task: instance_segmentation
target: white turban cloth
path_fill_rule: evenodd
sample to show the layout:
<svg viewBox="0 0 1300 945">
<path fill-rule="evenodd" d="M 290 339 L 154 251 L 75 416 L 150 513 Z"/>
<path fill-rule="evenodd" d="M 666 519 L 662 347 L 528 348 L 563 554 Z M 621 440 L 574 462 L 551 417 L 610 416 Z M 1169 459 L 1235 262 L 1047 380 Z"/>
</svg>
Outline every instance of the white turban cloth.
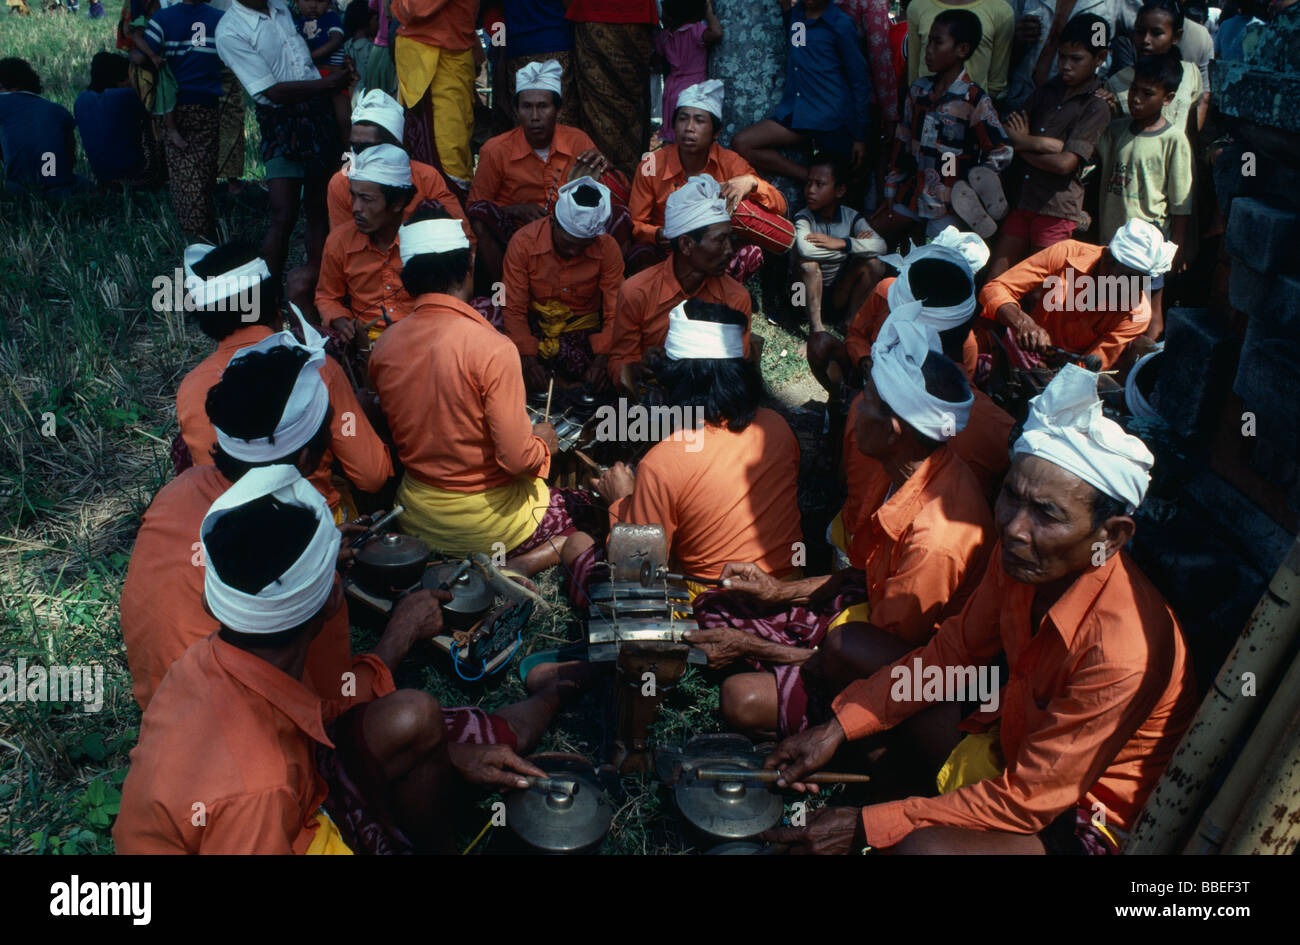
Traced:
<svg viewBox="0 0 1300 945">
<path fill-rule="evenodd" d="M 403 140 L 405 122 L 404 110 L 395 98 L 376 88 L 368 91 L 361 97 L 351 114 L 351 123 L 366 122 L 373 123 L 385 129 L 399 142 Z"/>
<path fill-rule="evenodd" d="M 669 312 L 669 326 L 665 344 L 665 355 L 674 360 L 699 359 L 732 359 L 743 357 L 744 330 L 741 326 L 691 319 L 686 313 L 684 300 Z"/>
<path fill-rule="evenodd" d="M 942 442 L 950 439 L 966 428 L 974 398 L 970 392 L 962 403 L 946 401 L 932 395 L 926 388 L 922 366 L 931 351 L 942 355 L 942 348 L 936 328 L 919 320 L 921 304 L 914 302 L 892 311 L 884 323 L 872 348 L 871 378 L 881 399 L 905 422 L 927 438 Z"/>
<path fill-rule="evenodd" d="M 448 253 L 460 249 L 468 249 L 470 245 L 460 221 L 454 218 L 425 220 L 406 224 L 399 228 L 399 255 L 404 266 L 413 256 L 426 253 Z"/>
<path fill-rule="evenodd" d="M 186 294 L 196 308 L 207 308 L 239 294 L 249 292 L 270 276 L 268 264 L 259 256 L 226 272 L 205 278 L 195 274 L 193 267 L 217 247 L 206 244 L 192 244 L 185 249 L 183 260 Z"/>
<path fill-rule="evenodd" d="M 1027 453 L 1045 459 L 1080 478 L 1108 496 L 1125 503 L 1130 514 L 1141 504 L 1150 480 L 1149 471 L 1155 459 L 1142 440 L 1125 432 L 1119 424 L 1103 415 L 1101 401 L 1097 394 L 1098 375 L 1074 364 L 1067 364 L 1040 394 L 1030 401 L 1030 411 L 1021 436 L 1014 445 L 1012 454 Z"/>
<path fill-rule="evenodd" d="M 264 353 L 279 347 L 303 350 L 309 354 L 302 366 L 272 436 L 252 439 L 237 438 L 214 426 L 218 445 L 234 459 L 250 463 L 262 463 L 290 455 L 307 444 L 319 429 L 329 408 L 329 392 L 319 369 L 325 362 L 325 340 L 302 316 L 296 305 L 291 305 L 304 333 L 307 344 L 300 344 L 289 331 L 281 331 L 239 351 L 231 358 L 231 365 L 253 353 Z"/>
<path fill-rule="evenodd" d="M 731 218 L 726 206 L 726 202 L 720 195 L 720 184 L 709 174 L 701 174 L 690 178 L 666 199 L 664 233 L 667 240 L 719 222 L 729 222 Z"/>
<path fill-rule="evenodd" d="M 905 257 L 895 254 L 879 257 L 884 262 L 898 270 L 899 275 L 886 291 L 890 312 L 918 301 L 922 303 L 919 319 L 941 331 L 964 324 L 974 315 L 978 305 L 971 266 L 962 252 L 951 246 L 932 242 L 912 249 Z M 968 278 L 970 289 L 968 297 L 963 301 L 954 305 L 945 307 L 926 305 L 923 299 L 916 298 L 917 287 L 911 285 L 908 271 L 911 266 L 924 259 L 941 260 L 955 265 Z M 925 287 L 919 287 L 923 293 Z"/>
<path fill-rule="evenodd" d="M 973 275 L 978 273 L 988 264 L 990 252 L 984 240 L 976 233 L 961 231 L 950 225 L 943 230 L 931 241 L 931 245 L 936 245 L 956 250 L 962 255 Z"/>
<path fill-rule="evenodd" d="M 372 182 L 381 185 L 397 187 L 408 187 L 412 185 L 412 179 L 409 154 L 401 148 L 386 143 L 369 147 L 358 153 L 348 153 L 348 163 L 344 165 L 345 175 L 352 180 Z"/>
<path fill-rule="evenodd" d="M 205 598 L 214 617 L 226 627 L 242 633 L 268 634 L 290 629 L 308 620 L 324 606 L 332 590 L 340 537 L 324 497 L 291 465 L 275 465 L 251 469 L 214 502 L 202 521 L 201 536 L 205 566 Z M 307 507 L 317 516 L 317 529 L 305 551 L 281 576 L 253 595 L 223 583 L 208 553 L 207 539 L 218 520 L 228 512 L 266 496 L 272 496 L 283 504 Z"/>
<path fill-rule="evenodd" d="M 516 72 L 515 90 L 516 94 L 530 90 L 539 90 L 551 92 L 559 96 L 562 92 L 562 65 L 554 59 L 541 62 L 528 63 Z"/>
<path fill-rule="evenodd" d="M 1119 263 L 1154 277 L 1167 273 L 1171 268 L 1178 246 L 1165 240 L 1160 230 L 1149 222 L 1138 219 L 1130 219 L 1116 231 L 1109 245 L 1110 253 Z"/>
<path fill-rule="evenodd" d="M 724 82 L 718 79 L 708 79 L 685 88 L 680 92 L 674 108 L 689 107 L 703 110 L 721 120 L 724 95 Z M 671 114 L 665 119 L 672 121 Z"/>
<path fill-rule="evenodd" d="M 578 239 L 591 239 L 605 232 L 611 211 L 611 199 L 609 189 L 587 175 L 567 183 L 559 188 L 554 212 L 558 223 L 565 232 Z M 582 206 L 576 202 L 573 193 L 582 186 L 592 187 L 600 195 L 596 207 Z"/>
</svg>

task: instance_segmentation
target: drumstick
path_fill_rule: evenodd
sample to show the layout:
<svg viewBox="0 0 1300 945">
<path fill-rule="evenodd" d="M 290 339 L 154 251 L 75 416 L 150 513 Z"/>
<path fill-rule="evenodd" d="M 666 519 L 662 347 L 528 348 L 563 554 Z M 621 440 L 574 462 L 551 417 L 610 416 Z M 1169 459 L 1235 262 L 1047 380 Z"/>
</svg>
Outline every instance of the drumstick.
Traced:
<svg viewBox="0 0 1300 945">
<path fill-rule="evenodd" d="M 551 407 L 554 382 L 554 376 L 552 375 L 549 382 L 548 387 L 546 406 L 545 410 L 544 423 L 549 423 L 549 418 Z"/>
<path fill-rule="evenodd" d="M 697 780 L 726 781 L 754 781 L 762 783 L 775 783 L 780 776 L 776 769 L 750 769 L 721 766 L 701 766 L 694 771 Z M 866 775 L 834 772 L 818 772 L 800 778 L 800 783 L 827 784 L 852 783 L 866 783 L 870 781 L 870 777 Z"/>
</svg>

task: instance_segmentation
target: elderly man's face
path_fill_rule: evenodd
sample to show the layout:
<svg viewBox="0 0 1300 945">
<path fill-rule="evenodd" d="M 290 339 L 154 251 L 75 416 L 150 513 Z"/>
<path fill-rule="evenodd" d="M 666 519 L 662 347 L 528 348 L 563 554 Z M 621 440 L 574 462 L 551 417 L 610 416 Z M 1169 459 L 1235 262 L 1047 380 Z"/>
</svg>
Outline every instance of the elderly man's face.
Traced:
<svg viewBox="0 0 1300 945">
<path fill-rule="evenodd" d="M 727 266 L 734 254 L 732 243 L 732 226 L 728 220 L 709 225 L 697 241 L 683 240 L 684 252 L 691 266 L 711 276 L 720 276 L 724 274 Z"/>
<path fill-rule="evenodd" d="M 532 89 L 521 92 L 517 97 L 517 110 L 519 121 L 529 146 L 535 149 L 543 149 L 550 146 L 554 133 L 558 111 L 553 95 L 550 91 Z"/>
<path fill-rule="evenodd" d="M 1003 570 L 1014 580 L 1028 584 L 1047 584 L 1090 567 L 1094 554 L 1094 543 L 1110 539 L 1105 526 L 1095 530 L 1092 525 L 1094 487 L 1046 459 L 1022 453 L 1015 456 L 996 503 L 995 516 L 1000 533 Z"/>
<path fill-rule="evenodd" d="M 351 199 L 354 222 L 359 232 L 369 235 L 400 224 L 404 207 L 398 205 L 390 208 L 379 184 L 369 181 L 351 180 L 350 185 Z"/>
</svg>

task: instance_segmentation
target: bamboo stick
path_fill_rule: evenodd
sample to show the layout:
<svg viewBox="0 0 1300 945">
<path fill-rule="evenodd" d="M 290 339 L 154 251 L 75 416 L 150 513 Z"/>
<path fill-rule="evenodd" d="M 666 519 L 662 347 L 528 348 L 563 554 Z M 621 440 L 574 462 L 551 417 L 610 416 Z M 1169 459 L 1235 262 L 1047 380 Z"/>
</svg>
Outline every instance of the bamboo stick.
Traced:
<svg viewBox="0 0 1300 945">
<path fill-rule="evenodd" d="M 1300 712 L 1290 718 L 1290 724 L 1279 741 L 1270 746 L 1273 752 L 1242 812 L 1223 845 L 1223 854 L 1267 854 L 1292 855 L 1300 842 Z"/>
<path fill-rule="evenodd" d="M 1131 854 L 1168 854 L 1181 850 L 1196 816 L 1206 805 L 1216 774 L 1261 706 L 1261 698 L 1271 693 L 1282 670 L 1281 663 L 1300 632 L 1300 537 L 1296 540 L 1268 585 L 1231 654 L 1227 658 L 1183 739 L 1144 808 L 1124 851 Z M 1256 696 L 1243 695 L 1243 673 L 1253 672 Z"/>
</svg>

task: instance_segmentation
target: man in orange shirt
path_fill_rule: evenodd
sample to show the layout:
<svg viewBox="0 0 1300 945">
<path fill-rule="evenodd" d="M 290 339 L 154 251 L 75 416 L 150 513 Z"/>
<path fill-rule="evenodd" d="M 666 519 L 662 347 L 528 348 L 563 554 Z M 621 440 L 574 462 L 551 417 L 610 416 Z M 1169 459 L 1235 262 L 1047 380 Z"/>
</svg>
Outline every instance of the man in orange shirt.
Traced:
<svg viewBox="0 0 1300 945">
<path fill-rule="evenodd" d="M 239 442 L 233 433 L 240 430 L 249 439 L 265 440 L 284 430 L 262 460 L 238 460 L 216 445 L 214 463 L 190 467 L 161 489 L 146 512 L 135 541 L 120 600 L 120 623 L 136 700 L 144 710 L 170 667 L 190 645 L 216 631 L 218 622 L 203 608 L 204 561 L 198 544 L 201 521 L 214 501 L 251 469 L 269 465 L 293 465 L 306 474 L 318 469 L 329 445 L 332 415 L 324 382 L 305 348 L 288 345 L 235 358 L 207 395 L 207 414 L 219 437 L 227 443 Z M 349 630 L 345 612 L 328 622 L 308 652 L 304 681 L 308 687 L 324 698 L 336 693 L 339 674 L 351 666 Z M 297 398 L 289 397 L 300 376 L 303 388 Z"/>
<path fill-rule="evenodd" d="M 351 156 L 349 179 L 353 212 L 352 222 L 332 229 L 325 245 L 315 296 L 315 307 L 321 322 L 336 331 L 344 345 L 351 342 L 361 327 L 371 342 L 386 328 L 408 314 L 413 303 L 400 284 L 401 264 L 396 234 L 414 192 L 409 158 L 403 150 L 393 145 L 379 144 Z"/>
<path fill-rule="evenodd" d="M 201 546 L 205 561 L 204 598 L 220 629 L 192 645 L 172 666 L 143 717 L 113 834 L 118 853 L 249 853 L 446 852 L 451 848 L 450 795 L 458 779 L 502 789 L 526 787 L 522 776 L 544 774 L 516 754 L 533 746 L 560 705 L 559 674 L 548 674 L 530 699 L 490 715 L 473 708 L 443 710 L 428 692 L 394 689 L 392 673 L 414 644 L 442 630 L 438 601 L 450 599 L 448 592 L 418 591 L 399 602 L 374 652 L 357 658 L 335 684 L 358 704 L 344 712 L 301 682 L 313 639 L 345 602 L 333 575 L 340 541 L 323 500 L 290 465 L 253 469 L 214 503 L 201 524 Z"/>
<path fill-rule="evenodd" d="M 399 525 L 438 550 L 459 555 L 470 552 L 509 553 L 512 567 L 530 574 L 557 563 L 566 536 L 577 529 L 572 516 L 591 513 L 590 501 L 576 490 L 549 490 L 545 480 L 558 439 L 551 424 L 530 425 L 525 409 L 525 391 L 518 348 L 468 305 L 473 278 L 468 240 L 445 212 L 420 210 L 399 232 L 405 288 L 416 301 L 412 313 L 383 334 L 370 354 L 369 373 L 406 472 L 396 496 L 406 510 Z"/>
<path fill-rule="evenodd" d="M 1113 366 L 1130 342 L 1145 332 L 1151 319 L 1150 278 L 1167 273 L 1177 246 L 1164 240 L 1158 228 L 1134 218 L 1118 230 L 1107 248 L 1068 239 L 1035 253 L 985 285 L 980 297 L 985 317 L 1009 327 L 1016 344 L 1026 352 L 1037 353 L 1055 347 L 1081 357 L 1096 355 L 1101 371 Z M 1044 289 L 1031 314 L 1020 308 L 1021 300 L 1036 289 Z"/>
<path fill-rule="evenodd" d="M 720 190 L 729 214 L 746 198 L 778 214 L 786 213 L 786 199 L 738 154 L 717 144 L 715 138 L 722 122 L 723 82 L 712 78 L 682 90 L 671 119 L 676 141 L 645 155 L 633 179 L 629 207 L 635 238 L 639 246 L 629 260 L 630 271 L 636 272 L 664 258 L 671 246 L 664 228 L 668 196 L 696 175 L 705 174 L 720 182 Z M 732 262 L 729 274 L 741 282 L 761 266 L 762 252 L 758 246 L 746 245 Z"/>
<path fill-rule="evenodd" d="M 948 619 L 928 644 L 868 677 L 850 671 L 837 681 L 848 686 L 831 702 L 831 719 L 781 742 L 765 763 L 779 772 L 779 785 L 803 789 L 800 779 L 826 765 L 842 744 L 894 729 L 929 756 L 941 795 L 892 801 L 863 808 L 828 807 L 812 817 L 806 829 L 772 831 L 767 838 L 815 852 L 845 852 L 864 843 L 893 852 L 1002 853 L 1116 853 L 1197 709 L 1195 681 L 1180 626 L 1162 597 L 1121 549 L 1136 529 L 1131 514 L 1144 498 L 1153 458 L 1142 442 L 1103 416 L 1094 373 L 1068 364 L 1034 401 L 995 512 L 1001 538 L 982 581 L 962 612 Z M 996 660 L 1004 653 L 1010 677 L 1000 694 Z M 958 725 L 963 700 L 981 701 L 980 710 Z"/>
<path fill-rule="evenodd" d="M 210 464 L 217 435 L 206 414 L 206 396 L 233 358 L 252 348 L 295 343 L 287 331 L 273 336 L 268 325 L 258 323 L 266 307 L 269 277 L 257 275 L 267 269 L 259 257 L 247 258 L 250 249 L 230 244 L 216 249 L 195 245 L 186 250 L 187 292 L 191 303 L 199 309 L 201 325 L 204 318 L 230 319 L 225 324 L 254 323 L 251 328 L 232 334 L 241 336 L 242 346 L 228 343 L 195 367 L 182 381 L 177 394 L 177 414 L 180 430 L 193 464 Z M 358 402 L 352 386 L 337 362 L 323 355 L 324 341 L 312 327 L 300 321 L 312 348 L 320 351 L 319 360 L 313 360 L 325 382 L 333 410 L 330 446 L 311 479 L 330 504 L 338 520 L 344 519 L 343 498 L 334 483 L 332 468 L 337 458 L 347 481 L 362 492 L 377 492 L 394 473 L 388 449 L 375 433 Z M 273 323 L 278 320 L 278 309 L 271 304 Z M 204 265 L 218 253 L 215 263 Z"/>
<path fill-rule="evenodd" d="M 511 241 L 504 260 L 505 300 L 505 331 L 519 349 L 526 386 L 532 390 L 546 390 L 548 379 L 558 373 L 562 382 L 583 382 L 598 390 L 608 386 L 608 354 L 618 293 L 622 284 L 623 260 L 616 241 L 604 232 L 610 213 L 610 190 L 590 178 L 581 178 L 561 186 L 553 214 L 524 226 Z"/>
<path fill-rule="evenodd" d="M 404 145 L 414 159 L 439 167 L 444 175 L 463 192 L 471 175 L 470 137 L 473 126 L 473 86 L 484 52 L 476 31 L 478 0 L 392 0 L 390 15 L 400 23 L 393 50 L 400 102 L 407 109 Z"/>
<path fill-rule="evenodd" d="M 653 361 L 667 337 L 670 311 L 689 298 L 721 304 L 742 313 L 747 320 L 743 335 L 744 356 L 751 357 L 748 322 L 753 308 L 748 292 L 725 272 L 733 253 L 730 216 L 716 180 L 705 174 L 691 179 L 668 198 L 665 229 L 673 251 L 667 260 L 628 279 L 619 293 L 608 367 L 613 384 L 633 393 L 646 372 L 647 353 Z"/>
<path fill-rule="evenodd" d="M 932 242 L 912 250 L 906 257 L 886 257 L 887 263 L 898 270 L 899 276 L 882 280 L 856 316 L 842 345 L 829 334 L 814 335 L 809 344 L 809 362 L 824 387 L 837 393 L 845 387 L 843 378 L 858 379 L 869 366 L 870 349 L 891 309 L 910 304 L 919 297 L 925 299 L 916 320 L 936 328 L 944 353 L 963 369 L 972 382 L 979 352 L 970 326 L 978 312 L 974 276 L 988 261 L 988 249 L 978 235 L 947 229 Z M 986 495 L 991 502 L 1010 463 L 1009 436 L 1015 420 L 995 404 L 989 396 L 972 385 L 973 404 L 968 425 L 948 444 L 978 478 Z M 842 452 L 847 494 L 840 527 L 856 520 L 856 509 L 863 491 L 863 481 L 873 477 L 875 462 L 847 444 Z M 834 380 L 828 372 L 831 362 L 838 366 Z M 836 540 L 836 545 L 846 551 L 846 543 Z"/>
<path fill-rule="evenodd" d="M 850 571 L 798 581 L 777 582 L 756 563 L 732 563 L 723 573 L 725 587 L 695 609 L 703 631 L 688 638 L 703 644 L 714 665 L 721 666 L 747 657 L 765 672 L 729 676 L 722 688 L 721 711 L 732 725 L 750 733 L 792 733 L 808 724 L 809 698 L 818 694 L 820 678 L 840 670 L 848 653 L 855 669 L 882 666 L 928 640 L 945 615 L 958 611 L 979 580 L 992 544 L 992 522 L 977 480 L 946 443 L 967 424 L 972 400 L 963 374 L 940 350 L 934 329 L 915 320 L 917 302 L 890 315 L 873 350 L 872 368 L 854 412 L 855 448 L 874 461 L 875 471 L 851 528 Z"/>
<path fill-rule="evenodd" d="M 639 463 L 636 472 L 618 462 L 592 484 L 608 505 L 610 521 L 664 526 L 673 570 L 716 580 L 729 560 L 756 560 L 781 577 L 796 573 L 802 535 L 797 497 L 798 441 L 781 415 L 760 406 L 763 385 L 756 364 L 742 356 L 747 315 L 723 305 L 688 299 L 672 309 L 665 345 L 665 359 L 658 375 L 667 402 L 658 416 L 677 420 L 674 432 L 661 429 L 657 420 L 644 427 L 649 438 L 660 438 Z M 580 601 L 603 550 L 597 538 L 580 533 L 566 543 L 564 557 L 574 578 L 570 591 L 575 601 Z M 612 428 L 597 427 L 597 438 L 614 437 Z M 619 411 L 649 409 L 620 401 Z M 633 418 L 627 432 L 639 429 Z"/>
<path fill-rule="evenodd" d="M 503 253 L 515 232 L 523 225 L 544 217 L 561 184 L 586 176 L 599 180 L 610 165 L 583 131 L 557 122 L 561 93 L 561 66 L 554 60 L 526 65 L 517 72 L 515 101 L 521 126 L 486 141 L 480 150 L 478 163 L 469 192 L 467 209 L 479 246 L 478 259 L 481 294 L 488 294 L 501 277 Z"/>
<path fill-rule="evenodd" d="M 397 101 L 380 89 L 370 89 L 353 109 L 349 143 L 351 152 L 357 155 L 373 145 L 386 144 L 402 147 L 405 124 L 403 110 Z M 403 219 L 411 214 L 424 201 L 434 201 L 444 207 L 452 216 L 465 222 L 466 232 L 473 244 L 474 238 L 459 198 L 449 189 L 441 173 L 432 165 L 411 159 L 410 170 L 415 193 L 404 208 Z M 340 169 L 330 180 L 327 193 L 331 230 L 351 221 L 353 217 L 349 180 L 344 168 Z"/>
</svg>

